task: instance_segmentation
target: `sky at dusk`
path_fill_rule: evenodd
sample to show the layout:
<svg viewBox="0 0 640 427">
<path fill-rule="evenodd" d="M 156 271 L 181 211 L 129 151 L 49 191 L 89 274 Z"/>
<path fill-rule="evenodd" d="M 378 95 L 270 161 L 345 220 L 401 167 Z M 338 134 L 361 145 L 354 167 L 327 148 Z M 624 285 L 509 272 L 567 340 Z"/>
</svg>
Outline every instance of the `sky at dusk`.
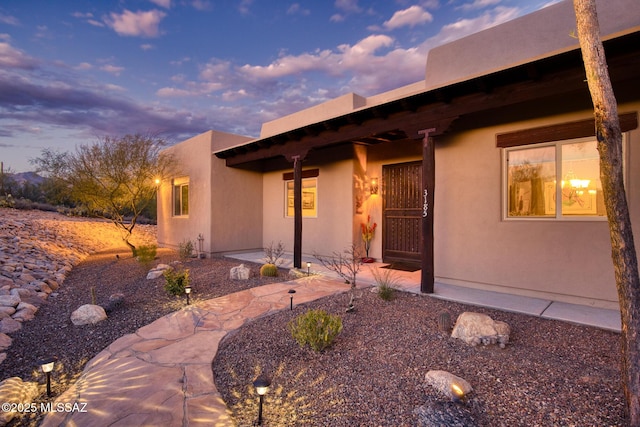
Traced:
<svg viewBox="0 0 640 427">
<path fill-rule="evenodd" d="M 315 0 L 311 1 L 257 0 L 1 0 L 0 5 L 0 162 L 16 173 L 35 169 L 28 160 L 38 157 L 44 148 L 59 151 L 73 151 L 78 144 L 95 142 L 99 137 L 141 133 L 159 135 L 173 144 L 211 129 L 258 138 L 261 124 L 350 92 L 370 96 L 424 79 L 427 54 L 431 48 L 534 11 L 557 1 L 551 0 Z"/>
</svg>

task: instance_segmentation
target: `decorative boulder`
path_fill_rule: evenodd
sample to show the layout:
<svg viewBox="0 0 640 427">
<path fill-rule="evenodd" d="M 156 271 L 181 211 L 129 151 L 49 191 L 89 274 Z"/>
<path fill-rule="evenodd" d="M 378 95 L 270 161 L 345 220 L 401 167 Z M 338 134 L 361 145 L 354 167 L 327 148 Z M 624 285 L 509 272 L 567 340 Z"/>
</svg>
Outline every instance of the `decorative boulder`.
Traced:
<svg viewBox="0 0 640 427">
<path fill-rule="evenodd" d="M 71 320 L 74 325 L 78 326 L 90 324 L 95 324 L 108 318 L 105 311 L 101 306 L 89 304 L 84 304 L 86 305 L 81 306 L 71 314 Z"/>
<path fill-rule="evenodd" d="M 440 370 L 430 370 L 425 376 L 426 383 L 439 391 L 445 396 L 453 400 L 459 399 L 459 393 L 454 392 L 454 386 L 458 388 L 465 396 L 474 390 L 467 381 L 446 371 Z"/>
<path fill-rule="evenodd" d="M 7 335 L 3 333 L 0 333 L 0 351 L 3 351 L 9 348 L 12 342 L 12 338 Z"/>
<path fill-rule="evenodd" d="M 495 321 L 485 314 L 470 312 L 464 312 L 458 317 L 451 336 L 462 340 L 468 344 L 475 346 L 481 343 L 485 345 L 492 344 L 497 344 L 503 349 L 509 340 L 510 330 L 509 325 L 501 321 Z"/>
<path fill-rule="evenodd" d="M 169 269 L 172 267 L 166 264 L 159 264 L 159 265 L 149 271 L 147 275 L 147 279 L 149 280 L 153 280 L 158 278 L 162 276 L 165 270 Z"/>
<path fill-rule="evenodd" d="M 0 401 L 4 403 L 27 404 L 36 400 L 39 394 L 38 384 L 34 382 L 23 382 L 21 378 L 17 377 L 10 377 L 0 382 Z M 0 411 L 0 425 L 4 426 L 10 422 L 20 412 L 6 411 Z"/>
<path fill-rule="evenodd" d="M 243 264 L 240 265 L 232 268 L 231 267 L 230 274 L 230 278 L 236 280 L 248 280 L 250 275 L 250 269 Z"/>
</svg>

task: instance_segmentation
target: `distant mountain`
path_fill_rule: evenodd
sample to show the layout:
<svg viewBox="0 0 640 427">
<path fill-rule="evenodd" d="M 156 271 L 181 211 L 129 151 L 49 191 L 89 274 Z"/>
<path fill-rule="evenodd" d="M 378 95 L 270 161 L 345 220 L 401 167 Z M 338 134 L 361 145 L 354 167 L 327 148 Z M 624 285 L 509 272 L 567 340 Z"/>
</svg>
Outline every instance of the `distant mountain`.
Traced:
<svg viewBox="0 0 640 427">
<path fill-rule="evenodd" d="M 27 182 L 33 185 L 39 185 L 46 179 L 34 172 L 22 172 L 20 173 L 13 173 L 9 174 L 14 181 L 21 186 Z"/>
</svg>

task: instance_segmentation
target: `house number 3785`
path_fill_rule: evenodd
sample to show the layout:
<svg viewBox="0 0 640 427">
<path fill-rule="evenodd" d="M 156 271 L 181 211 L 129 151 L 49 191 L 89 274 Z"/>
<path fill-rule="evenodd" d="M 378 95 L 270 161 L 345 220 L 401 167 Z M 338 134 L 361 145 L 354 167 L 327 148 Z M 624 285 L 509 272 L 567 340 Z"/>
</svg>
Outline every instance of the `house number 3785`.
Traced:
<svg viewBox="0 0 640 427">
<path fill-rule="evenodd" d="M 423 217 L 427 218 L 426 217 L 428 216 L 428 210 L 429 206 L 428 201 L 428 190 L 426 189 L 424 189 L 423 198 L 424 198 L 423 207 Z"/>
</svg>

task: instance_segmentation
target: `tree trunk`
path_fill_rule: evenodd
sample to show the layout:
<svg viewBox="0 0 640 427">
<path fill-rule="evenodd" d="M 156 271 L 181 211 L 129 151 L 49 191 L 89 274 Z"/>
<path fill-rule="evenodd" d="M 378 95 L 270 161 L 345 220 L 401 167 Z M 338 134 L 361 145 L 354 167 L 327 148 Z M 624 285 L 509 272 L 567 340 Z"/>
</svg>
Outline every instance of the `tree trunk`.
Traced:
<svg viewBox="0 0 640 427">
<path fill-rule="evenodd" d="M 609 76 L 597 19 L 595 0 L 574 0 L 578 36 L 582 52 L 589 89 L 593 101 L 598 149 L 600 157 L 600 174 L 609 226 L 612 249 L 612 256 L 621 314 L 622 328 L 622 379 L 629 425 L 640 426 L 640 344 L 638 340 L 640 328 L 640 284 L 636 253 L 624 187 L 623 174 L 622 138 L 618 116 L 617 106 Z"/>
</svg>

